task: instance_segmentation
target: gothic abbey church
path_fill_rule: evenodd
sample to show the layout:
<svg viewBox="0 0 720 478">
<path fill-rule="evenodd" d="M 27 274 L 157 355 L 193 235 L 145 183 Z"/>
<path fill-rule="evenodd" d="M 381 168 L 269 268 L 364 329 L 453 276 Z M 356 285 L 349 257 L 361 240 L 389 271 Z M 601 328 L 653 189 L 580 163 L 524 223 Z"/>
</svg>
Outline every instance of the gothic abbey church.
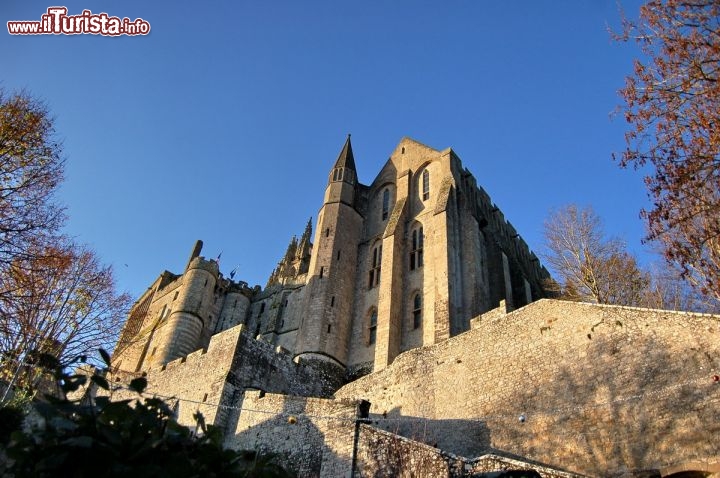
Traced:
<svg viewBox="0 0 720 478">
<path fill-rule="evenodd" d="M 443 477 L 497 476 L 501 470 L 531 470 L 545 477 L 604 476 L 720 477 L 720 316 L 561 301 L 550 298 L 543 287 L 550 275 L 451 148 L 439 151 L 408 138 L 402 139 L 371 185 L 360 185 L 349 135 L 330 172 L 314 231 L 310 222 L 299 239 L 294 237 L 264 288 L 222 276 L 217 261 L 201 256 L 202 243 L 198 241 L 181 273 L 163 272 L 133 306 L 113 355 L 109 379 L 117 385 L 142 374 L 148 377 L 147 393 L 168 400 L 180 423 L 194 428 L 196 412 L 223 432 L 225 447 L 275 453 L 299 477 L 414 476 Z M 112 399 L 133 398 L 133 393 L 118 387 Z"/>
<path fill-rule="evenodd" d="M 349 135 L 330 173 L 313 240 L 310 222 L 299 240 L 293 238 L 285 254 L 262 291 L 220 276 L 216 262 L 199 257 L 200 244 L 194 250 L 182 275 L 163 273 L 137 304 L 124 331 L 116 356 L 120 368 L 135 371 L 160 365 L 207 346 L 212 335 L 242 323 L 254 335 L 282 347 L 301 360 L 327 362 L 349 377 L 385 368 L 402 351 L 439 342 L 470 329 L 470 319 L 497 306 L 501 299 L 514 309 L 544 296 L 542 283 L 549 275 L 522 239 L 450 149 L 438 151 L 410 139 L 403 139 L 371 185 L 360 185 Z M 147 331 L 145 340 L 135 340 L 139 330 Z"/>
</svg>

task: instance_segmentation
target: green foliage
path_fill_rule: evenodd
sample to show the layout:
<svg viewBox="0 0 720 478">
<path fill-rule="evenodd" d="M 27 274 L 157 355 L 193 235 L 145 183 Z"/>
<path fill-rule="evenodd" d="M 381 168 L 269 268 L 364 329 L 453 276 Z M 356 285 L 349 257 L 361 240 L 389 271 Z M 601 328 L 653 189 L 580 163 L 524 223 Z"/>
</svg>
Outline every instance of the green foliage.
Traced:
<svg viewBox="0 0 720 478">
<path fill-rule="evenodd" d="M 163 400 L 141 396 L 147 384 L 146 378 L 132 380 L 130 386 L 139 396 L 134 400 L 111 401 L 108 396 L 98 396 L 92 404 L 47 396 L 47 402 L 34 403 L 35 410 L 43 419 L 29 431 L 20 430 L 21 414 L 13 407 L 0 408 L 0 421 L 4 428 L 14 428 L 8 441 L 0 442 L 9 462 L 0 466 L 0 476 L 29 477 L 131 477 L 135 478 L 152 477 L 286 477 L 291 475 L 272 461 L 272 457 L 259 457 L 253 452 L 223 449 L 221 431 L 206 424 L 199 413 L 195 416 L 199 433 L 195 434 L 174 419 L 172 410 Z M 55 376 L 64 394 L 74 391 L 87 383 L 86 375 L 68 374 L 57 368 Z M 101 389 L 110 390 L 109 384 L 100 370 L 90 377 L 90 382 Z M 4 437 L 9 434 L 3 428 Z"/>
</svg>

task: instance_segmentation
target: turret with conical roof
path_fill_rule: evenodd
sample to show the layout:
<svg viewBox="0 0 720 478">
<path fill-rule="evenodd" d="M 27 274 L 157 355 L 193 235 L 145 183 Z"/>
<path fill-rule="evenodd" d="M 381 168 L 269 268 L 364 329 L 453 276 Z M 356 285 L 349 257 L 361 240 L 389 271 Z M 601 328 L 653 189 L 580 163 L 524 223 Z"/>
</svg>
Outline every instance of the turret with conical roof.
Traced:
<svg viewBox="0 0 720 478">
<path fill-rule="evenodd" d="M 330 173 L 324 203 L 319 213 L 308 277 L 307 296 L 313 298 L 304 318 L 302 328 L 298 332 L 296 354 L 302 360 L 317 360 L 331 363 L 343 370 L 347 364 L 352 321 L 355 289 L 353 279 L 356 273 L 358 242 L 362 234 L 363 218 L 356 208 L 357 176 L 351 143 L 349 135 Z"/>
<path fill-rule="evenodd" d="M 350 134 L 348 134 L 346 141 L 330 173 L 325 196 L 325 203 L 341 202 L 354 207 L 356 184 L 357 186 L 357 173 L 350 138 Z"/>
</svg>

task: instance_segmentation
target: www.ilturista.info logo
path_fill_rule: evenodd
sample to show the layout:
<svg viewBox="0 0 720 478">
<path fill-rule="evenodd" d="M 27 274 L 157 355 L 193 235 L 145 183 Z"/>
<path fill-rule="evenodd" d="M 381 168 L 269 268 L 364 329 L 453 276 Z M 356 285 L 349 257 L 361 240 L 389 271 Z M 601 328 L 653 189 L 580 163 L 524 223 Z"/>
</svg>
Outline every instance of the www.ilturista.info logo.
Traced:
<svg viewBox="0 0 720 478">
<path fill-rule="evenodd" d="M 88 10 L 84 10 L 80 15 L 67 15 L 67 7 L 49 7 L 46 14 L 41 15 L 41 21 L 7 21 L 8 33 L 16 35 L 65 34 L 69 35 L 78 34 L 91 34 L 112 36 L 129 35 L 147 35 L 150 31 L 150 24 L 141 18 L 132 21 L 127 18 L 120 18 L 103 13 L 95 14 Z"/>
</svg>

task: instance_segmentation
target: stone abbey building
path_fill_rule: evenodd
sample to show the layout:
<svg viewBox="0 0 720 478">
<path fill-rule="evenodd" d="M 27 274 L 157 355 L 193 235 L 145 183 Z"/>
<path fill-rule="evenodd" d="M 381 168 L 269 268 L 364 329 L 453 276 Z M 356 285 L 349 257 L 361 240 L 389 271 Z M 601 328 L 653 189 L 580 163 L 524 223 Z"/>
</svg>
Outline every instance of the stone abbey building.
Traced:
<svg viewBox="0 0 720 478">
<path fill-rule="evenodd" d="M 547 299 L 543 286 L 549 274 L 451 148 L 439 151 L 408 138 L 402 139 L 371 185 L 360 185 L 349 135 L 330 173 L 314 231 L 310 222 L 299 239 L 294 238 L 263 289 L 222 276 L 217 263 L 201 256 L 202 243 L 198 240 L 182 273 L 163 272 L 133 306 L 113 356 L 113 371 L 117 379 L 146 373 L 150 392 L 172 400 L 179 420 L 191 426 L 196 410 L 224 431 L 227 447 L 278 452 L 300 476 L 476 476 L 505 469 L 532 469 L 544 476 L 617 475 L 639 472 L 660 475 L 708 476 L 719 471 L 720 389 L 711 379 L 720 367 L 720 324 L 716 316 L 572 303 Z"/>
</svg>

